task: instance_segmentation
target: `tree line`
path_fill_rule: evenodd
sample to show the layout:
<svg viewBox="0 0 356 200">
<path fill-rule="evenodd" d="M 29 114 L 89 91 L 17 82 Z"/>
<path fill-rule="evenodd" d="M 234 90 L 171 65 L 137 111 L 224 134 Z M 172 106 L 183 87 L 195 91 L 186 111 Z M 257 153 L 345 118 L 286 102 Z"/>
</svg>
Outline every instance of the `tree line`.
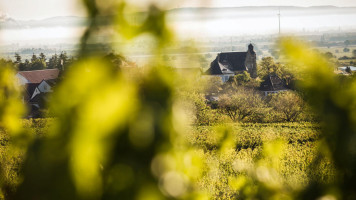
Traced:
<svg viewBox="0 0 356 200">
<path fill-rule="evenodd" d="M 57 54 L 52 55 L 48 60 L 46 56 L 43 52 L 38 55 L 34 54 L 34 52 L 31 58 L 32 59 L 27 59 L 23 60 L 20 54 L 16 53 L 15 54 L 15 59 L 14 63 L 18 70 L 21 71 L 30 71 L 34 70 L 51 69 L 56 69 L 62 70 L 67 66 L 68 66 L 72 63 L 73 63 L 74 59 L 73 57 L 69 57 L 66 52 L 61 52 L 59 55 Z"/>
</svg>

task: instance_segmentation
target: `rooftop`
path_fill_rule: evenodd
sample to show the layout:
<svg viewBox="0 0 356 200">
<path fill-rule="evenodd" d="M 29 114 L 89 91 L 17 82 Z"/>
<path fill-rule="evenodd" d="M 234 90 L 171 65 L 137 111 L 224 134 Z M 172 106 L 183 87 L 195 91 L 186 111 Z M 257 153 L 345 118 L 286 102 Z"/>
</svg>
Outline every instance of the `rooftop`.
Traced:
<svg viewBox="0 0 356 200">
<path fill-rule="evenodd" d="M 25 71 L 19 71 L 18 74 L 22 76 L 28 80 L 30 84 L 31 83 L 39 83 L 43 80 L 57 79 L 59 74 L 59 70 L 57 69 L 47 69 L 43 70 Z"/>
<path fill-rule="evenodd" d="M 261 83 L 260 90 L 265 91 L 275 91 L 286 90 L 288 89 L 285 84 L 283 80 L 281 79 L 276 75 L 269 75 L 265 81 Z"/>
</svg>

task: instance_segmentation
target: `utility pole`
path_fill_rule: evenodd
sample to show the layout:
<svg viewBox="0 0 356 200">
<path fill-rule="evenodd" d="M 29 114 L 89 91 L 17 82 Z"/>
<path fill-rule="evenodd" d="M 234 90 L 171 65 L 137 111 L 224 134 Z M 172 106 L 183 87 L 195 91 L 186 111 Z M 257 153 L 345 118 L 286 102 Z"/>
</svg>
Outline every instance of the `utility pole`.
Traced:
<svg viewBox="0 0 356 200">
<path fill-rule="evenodd" d="M 280 20 L 281 16 L 280 11 L 280 7 L 279 9 L 278 17 L 279 23 L 279 36 L 281 33 L 281 21 Z"/>
</svg>

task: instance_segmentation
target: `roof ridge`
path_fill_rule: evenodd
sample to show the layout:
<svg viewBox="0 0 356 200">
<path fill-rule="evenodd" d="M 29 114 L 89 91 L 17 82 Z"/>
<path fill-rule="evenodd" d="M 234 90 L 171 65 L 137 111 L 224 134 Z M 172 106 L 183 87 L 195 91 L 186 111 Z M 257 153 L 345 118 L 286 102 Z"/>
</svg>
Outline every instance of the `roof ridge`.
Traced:
<svg viewBox="0 0 356 200">
<path fill-rule="evenodd" d="M 22 72 L 32 72 L 41 71 L 54 70 L 60 70 L 58 69 L 44 69 L 42 70 L 37 70 L 23 71 L 18 71 L 19 73 Z"/>
<path fill-rule="evenodd" d="M 239 52 L 235 51 L 231 52 L 221 52 L 218 54 L 225 53 L 248 53 L 244 51 Z"/>
</svg>

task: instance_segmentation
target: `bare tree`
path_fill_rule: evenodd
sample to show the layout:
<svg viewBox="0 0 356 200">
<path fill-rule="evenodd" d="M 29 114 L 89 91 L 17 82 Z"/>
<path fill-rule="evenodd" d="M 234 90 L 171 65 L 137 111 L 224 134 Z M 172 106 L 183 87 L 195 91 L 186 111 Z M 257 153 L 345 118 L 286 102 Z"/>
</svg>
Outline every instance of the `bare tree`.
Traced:
<svg viewBox="0 0 356 200">
<path fill-rule="evenodd" d="M 283 116 L 283 120 L 288 121 L 288 122 L 296 120 L 297 117 L 302 113 L 304 106 L 304 101 L 297 93 L 289 91 L 287 92 L 282 92 L 277 94 L 273 94 L 271 100 L 270 99 L 270 104 L 274 109 L 275 111 L 279 112 Z"/>
<path fill-rule="evenodd" d="M 233 93 L 227 94 L 225 94 L 219 97 L 218 106 L 219 104 L 219 109 L 229 116 L 233 121 L 243 120 L 250 116 L 251 116 L 257 113 L 260 109 L 264 107 L 264 103 L 260 96 L 256 91 L 242 87 L 241 87 Z"/>
</svg>

